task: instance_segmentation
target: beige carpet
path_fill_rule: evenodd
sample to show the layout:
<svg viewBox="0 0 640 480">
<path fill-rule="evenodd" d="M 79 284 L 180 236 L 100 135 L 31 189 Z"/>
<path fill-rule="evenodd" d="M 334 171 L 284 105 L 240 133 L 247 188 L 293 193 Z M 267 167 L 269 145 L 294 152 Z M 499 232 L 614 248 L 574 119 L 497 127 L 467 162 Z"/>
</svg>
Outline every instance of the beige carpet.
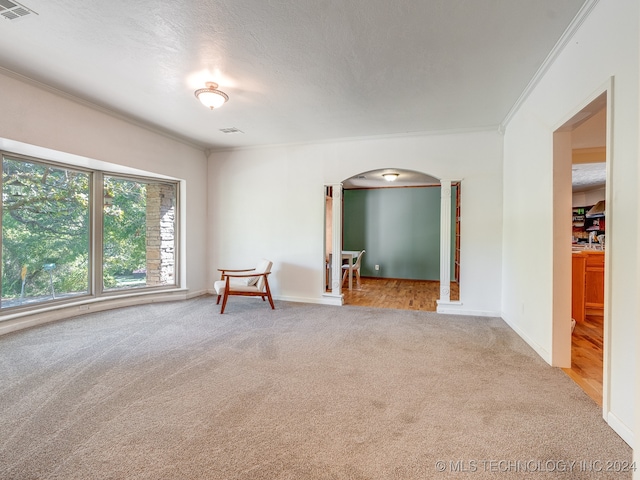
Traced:
<svg viewBox="0 0 640 480">
<path fill-rule="evenodd" d="M 274 312 L 259 299 L 231 297 L 225 314 L 219 316 L 214 297 L 201 297 L 191 301 L 149 305 L 92 314 L 0 337 L 0 479 L 417 479 L 440 478 L 632 478 L 629 473 L 602 473 L 606 462 L 631 462 L 631 449 L 602 421 L 601 410 L 562 371 L 549 367 L 500 319 L 447 316 L 426 312 L 323 306 L 278 302 Z"/>
</svg>

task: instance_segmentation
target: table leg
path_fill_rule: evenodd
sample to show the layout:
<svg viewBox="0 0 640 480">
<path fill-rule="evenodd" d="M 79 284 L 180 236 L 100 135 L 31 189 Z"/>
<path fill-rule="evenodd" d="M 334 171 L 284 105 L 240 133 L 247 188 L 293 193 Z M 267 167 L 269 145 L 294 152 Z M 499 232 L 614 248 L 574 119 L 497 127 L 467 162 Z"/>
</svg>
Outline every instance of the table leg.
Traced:
<svg viewBox="0 0 640 480">
<path fill-rule="evenodd" d="M 349 267 L 349 290 L 352 290 L 353 282 L 353 272 L 352 268 L 353 264 L 353 258 L 350 254 L 349 257 L 348 263 Z"/>
</svg>

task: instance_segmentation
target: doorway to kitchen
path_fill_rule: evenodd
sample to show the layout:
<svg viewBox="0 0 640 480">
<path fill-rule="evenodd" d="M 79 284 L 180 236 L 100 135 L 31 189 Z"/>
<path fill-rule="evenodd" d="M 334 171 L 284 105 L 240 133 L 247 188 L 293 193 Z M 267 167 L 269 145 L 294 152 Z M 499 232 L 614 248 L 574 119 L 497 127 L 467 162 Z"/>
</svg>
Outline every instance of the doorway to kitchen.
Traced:
<svg viewBox="0 0 640 480">
<path fill-rule="evenodd" d="M 606 302 L 608 244 L 606 225 L 610 193 L 607 187 L 610 169 L 608 159 L 609 127 L 608 89 L 590 101 L 554 133 L 554 275 L 553 364 L 560 367 L 597 403 L 606 408 L 606 360 L 608 351 L 605 333 L 609 318 Z"/>
</svg>

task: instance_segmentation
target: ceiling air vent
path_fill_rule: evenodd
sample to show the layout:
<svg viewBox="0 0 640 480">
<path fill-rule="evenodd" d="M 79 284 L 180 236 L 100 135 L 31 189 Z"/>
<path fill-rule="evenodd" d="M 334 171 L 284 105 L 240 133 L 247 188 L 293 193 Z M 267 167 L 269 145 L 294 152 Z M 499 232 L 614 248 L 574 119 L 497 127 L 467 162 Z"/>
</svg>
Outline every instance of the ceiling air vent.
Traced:
<svg viewBox="0 0 640 480">
<path fill-rule="evenodd" d="M 235 127 L 230 127 L 232 128 L 226 128 L 220 129 L 220 131 L 226 134 L 239 134 L 244 133 L 244 132 Z"/>
<path fill-rule="evenodd" d="M 8 20 L 16 20 L 32 14 L 37 14 L 36 12 L 24 6 L 19 3 L 8 0 L 0 0 L 0 16 L 1 16 Z"/>
</svg>

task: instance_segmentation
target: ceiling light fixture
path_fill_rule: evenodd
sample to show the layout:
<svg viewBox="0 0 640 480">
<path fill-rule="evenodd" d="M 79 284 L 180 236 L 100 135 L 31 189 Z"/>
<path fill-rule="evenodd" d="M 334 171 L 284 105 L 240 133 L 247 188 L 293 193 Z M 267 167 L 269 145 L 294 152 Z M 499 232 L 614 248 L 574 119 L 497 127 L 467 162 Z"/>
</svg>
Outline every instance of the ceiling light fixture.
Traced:
<svg viewBox="0 0 640 480">
<path fill-rule="evenodd" d="M 390 182 L 394 181 L 398 178 L 399 174 L 397 173 L 384 173 L 382 175 L 385 180 Z"/>
<path fill-rule="evenodd" d="M 214 82 L 205 82 L 206 88 L 199 89 L 195 91 L 195 95 L 202 103 L 204 105 L 212 110 L 220 107 L 229 99 L 228 95 L 218 89 L 218 84 Z"/>
</svg>

